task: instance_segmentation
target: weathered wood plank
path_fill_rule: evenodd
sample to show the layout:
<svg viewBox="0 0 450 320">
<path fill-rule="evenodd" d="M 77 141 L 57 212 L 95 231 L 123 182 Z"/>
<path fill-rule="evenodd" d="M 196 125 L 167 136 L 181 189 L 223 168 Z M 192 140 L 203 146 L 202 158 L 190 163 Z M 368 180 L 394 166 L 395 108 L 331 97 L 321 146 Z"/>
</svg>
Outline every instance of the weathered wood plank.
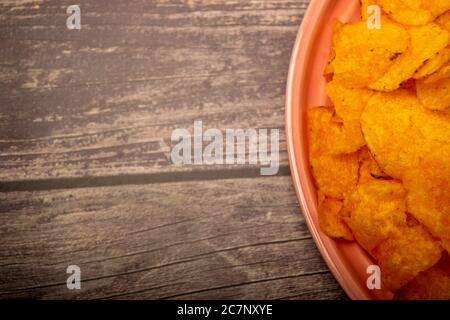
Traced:
<svg viewBox="0 0 450 320">
<path fill-rule="evenodd" d="M 244 296 L 248 299 L 273 299 L 294 300 L 304 299 L 308 300 L 313 299 L 323 300 L 344 299 L 346 298 L 341 289 L 335 287 L 335 280 L 331 273 L 327 271 L 310 274 L 305 274 L 283 277 L 276 279 L 264 280 L 249 284 L 244 284 L 237 287 L 233 286 L 194 293 L 186 295 L 180 295 L 175 298 L 182 299 L 199 299 L 206 297 L 209 299 L 243 299 L 240 297 Z M 134 299 L 144 298 L 143 295 L 136 294 L 131 296 Z"/>
<path fill-rule="evenodd" d="M 1 194 L 0 209 L 0 298 L 130 298 L 278 298 L 345 297 L 323 262 L 299 213 L 289 177 L 274 177 L 265 179 L 248 179 L 162 184 L 158 185 L 115 187 Z M 72 264 L 79 265 L 82 271 L 82 291 L 71 291 L 66 288 L 66 267 Z"/>
<path fill-rule="evenodd" d="M 270 100 L 257 101 L 258 93 L 249 101 L 240 104 L 242 109 L 235 108 L 232 96 L 254 92 L 255 88 L 240 87 L 239 92 L 222 92 L 218 83 L 216 89 L 208 91 L 213 95 L 230 96 L 230 101 L 221 106 L 202 107 L 191 109 L 186 105 L 178 105 L 178 110 L 172 112 L 170 105 L 165 106 L 145 107 L 154 102 L 150 96 L 126 103 L 102 101 L 99 105 L 120 110 L 119 114 L 113 112 L 109 115 L 95 109 L 94 105 L 84 101 L 91 99 L 107 100 L 106 94 L 95 95 L 95 90 L 83 91 L 69 99 L 64 106 L 70 107 L 65 115 L 58 116 L 59 103 L 71 95 L 53 93 L 43 97 L 47 106 L 56 113 L 53 118 L 39 117 L 27 120 L 20 119 L 20 114 L 29 118 L 34 113 L 30 110 L 17 110 L 17 114 L 11 113 L 11 117 L 18 117 L 17 121 L 6 120 L 0 129 L 4 135 L 16 134 L 21 139 L 0 139 L 0 179 L 5 180 L 114 174 L 145 173 L 182 170 L 192 170 L 192 167 L 181 168 L 172 166 L 168 158 L 171 132 L 177 128 L 187 128 L 191 133 L 194 120 L 202 120 L 205 129 L 212 127 L 224 130 L 228 128 L 280 128 L 280 165 L 287 164 L 286 147 L 282 126 L 283 118 L 281 87 L 277 89 L 280 95 L 277 99 L 280 106 L 278 111 L 267 109 L 265 103 Z M 207 96 L 207 89 L 201 89 L 194 97 L 199 97 L 198 103 Z M 86 111 L 79 110 L 78 106 L 86 106 Z M 175 96 L 179 90 L 174 90 L 170 95 Z M 226 113 L 222 108 L 235 110 Z M 268 89 L 269 95 L 277 94 Z M 152 88 L 157 92 L 162 87 Z M 115 92 L 125 92 L 119 88 Z M 186 101 L 189 95 L 185 90 Z M 234 81 L 230 78 L 230 87 Z M 256 90 L 263 92 L 263 87 Z M 12 101 L 4 105 L 12 105 Z M 147 89 L 141 88 L 143 93 Z"/>
<path fill-rule="evenodd" d="M 205 127 L 226 128 L 282 128 L 284 124 L 284 87 L 291 49 L 307 1 L 280 0 L 258 1 L 133 1 L 79 1 L 82 11 L 82 31 L 70 31 L 65 28 L 65 9 L 71 1 L 12 2 L 0 3 L 0 180 L 10 180 L 191 170 L 172 166 L 165 155 L 167 142 L 174 127 L 191 128 L 194 120 L 203 120 Z M 282 164 L 287 164 L 284 140 L 281 140 Z"/>
<path fill-rule="evenodd" d="M 118 0 L 78 1 L 82 9 L 82 31 L 70 31 L 65 28 L 65 9 L 72 1 L 45 1 L 7 0 L 0 3 L 0 178 L 2 191 L 54 189 L 50 191 L 0 193 L 0 298 L 58 298 L 119 299 L 248 298 L 259 299 L 346 298 L 321 259 L 298 211 L 289 178 L 243 179 L 256 171 L 245 166 L 203 167 L 177 167 L 170 164 L 166 156 L 172 130 L 181 127 L 191 129 L 194 120 L 202 120 L 205 128 L 277 128 L 281 130 L 281 163 L 283 174 L 287 174 L 287 160 L 283 129 L 284 87 L 291 48 L 308 0 L 254 0 L 246 1 L 200 0 L 122 1 Z M 82 291 L 68 291 L 65 285 L 66 266 L 77 263 L 82 269 Z M 223 177 L 230 180 L 214 180 Z"/>
</svg>

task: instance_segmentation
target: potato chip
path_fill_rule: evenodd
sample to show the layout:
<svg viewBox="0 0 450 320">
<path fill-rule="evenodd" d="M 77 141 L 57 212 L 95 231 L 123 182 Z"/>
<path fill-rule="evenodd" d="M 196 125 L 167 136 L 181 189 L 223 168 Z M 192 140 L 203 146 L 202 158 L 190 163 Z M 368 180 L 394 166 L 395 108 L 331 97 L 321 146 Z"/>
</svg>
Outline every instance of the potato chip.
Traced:
<svg viewBox="0 0 450 320">
<path fill-rule="evenodd" d="M 388 239 L 380 244 L 380 245 L 375 251 L 375 256 L 379 263 L 381 270 L 382 284 L 382 288 L 395 291 L 400 288 L 413 279 L 422 271 L 429 269 L 439 261 L 441 257 L 441 247 L 422 226 L 418 225 L 413 227 L 404 227 L 400 229 Z"/>
<path fill-rule="evenodd" d="M 371 154 L 370 153 L 369 148 L 365 147 L 359 151 L 360 166 L 359 171 L 359 177 L 358 184 L 361 184 L 372 181 L 374 179 L 384 179 L 389 178 L 382 170 Z"/>
<path fill-rule="evenodd" d="M 308 116 L 310 135 L 310 150 L 312 154 L 333 155 L 345 153 L 347 154 L 355 152 L 365 143 L 362 137 L 360 125 L 346 126 L 338 122 L 334 116 L 334 112 L 333 108 L 321 107 L 309 109 Z"/>
<path fill-rule="evenodd" d="M 345 87 L 344 85 L 335 80 L 333 80 L 327 84 L 326 90 L 327 94 L 333 102 L 336 112 L 339 117 L 343 119 L 344 124 L 355 122 L 360 123 L 362 111 L 363 111 L 373 93 L 371 90 L 362 88 L 358 89 L 353 89 Z"/>
<path fill-rule="evenodd" d="M 447 12 L 443 14 L 436 19 L 436 23 L 437 23 L 443 28 L 450 32 L 450 11 L 447 11 Z"/>
<path fill-rule="evenodd" d="M 444 160 L 450 158 L 450 119 L 447 114 L 434 112 L 423 107 L 415 95 L 409 91 L 403 90 L 398 90 L 390 93 L 378 93 L 371 98 L 361 116 L 361 125 L 364 136 L 371 153 L 383 170 L 390 176 L 400 180 L 402 179 L 405 171 L 418 166 L 420 162 L 435 150 L 439 151 Z"/>
<path fill-rule="evenodd" d="M 430 83 L 435 82 L 442 79 L 450 77 L 450 63 L 447 63 L 441 68 L 437 71 L 424 79 L 425 84 L 426 83 Z"/>
<path fill-rule="evenodd" d="M 347 194 L 356 186 L 358 179 L 358 170 L 359 166 L 357 153 L 352 154 L 332 155 L 311 155 L 310 160 L 313 171 L 313 173 L 318 189 L 327 196 L 337 199 L 344 199 Z"/>
<path fill-rule="evenodd" d="M 403 182 L 405 187 L 408 192 L 407 199 L 407 204 L 408 212 L 424 225 L 434 236 L 444 239 L 444 247 L 448 248 L 446 240 L 450 239 L 450 167 L 449 158 L 442 155 L 439 149 L 431 154 L 416 167 L 410 169 L 405 172 Z"/>
<path fill-rule="evenodd" d="M 399 300 L 450 300 L 450 274 L 438 268 L 434 267 L 430 269 L 422 272 L 415 278 L 397 292 L 396 293 L 394 299 Z"/>
<path fill-rule="evenodd" d="M 353 148 L 350 150 L 354 152 L 366 144 L 362 134 L 360 122 L 361 114 L 369 99 L 373 91 L 366 89 L 351 89 L 347 88 L 335 80 L 332 81 L 327 84 L 327 93 L 333 102 L 335 107 L 336 114 L 343 120 L 343 124 L 345 131 L 351 135 L 352 144 Z"/>
<path fill-rule="evenodd" d="M 450 1 L 448 0 L 377 0 L 377 2 L 390 17 L 396 21 L 404 25 L 419 26 L 427 24 L 433 21 L 438 16 L 450 9 Z"/>
<path fill-rule="evenodd" d="M 325 75 L 330 75 L 334 73 L 334 63 L 336 55 L 336 53 L 334 49 L 335 45 L 336 37 L 333 37 L 332 43 L 332 47 L 330 50 L 330 52 L 328 60 L 327 65 L 324 72 Z M 343 23 L 336 19 L 333 22 L 333 35 L 339 33 L 343 25 Z"/>
<path fill-rule="evenodd" d="M 332 47 L 324 73 L 328 82 L 326 92 L 334 106 L 313 108 L 308 111 L 310 164 L 318 192 L 318 219 L 321 230 L 329 237 L 357 241 L 381 266 L 382 290 L 400 290 L 396 295 L 396 299 L 450 299 L 450 257 L 445 251 L 450 252 L 450 33 L 450 0 L 361 0 L 361 21 L 344 24 L 336 20 L 333 26 Z M 367 23 L 370 13 L 368 9 L 372 5 L 381 6 L 381 29 L 371 28 Z"/>
<path fill-rule="evenodd" d="M 430 11 L 434 17 L 437 17 L 442 15 L 446 13 L 446 11 L 450 10 L 450 0 L 435 0 L 431 1 L 427 0 L 422 0 L 424 8 Z"/>
<path fill-rule="evenodd" d="M 407 30 L 402 26 L 389 21 L 384 21 L 381 25 L 381 29 L 369 29 L 365 22 L 358 22 L 345 24 L 334 34 L 333 43 L 333 49 L 335 53 L 335 58 L 333 63 L 334 73 L 334 79 L 347 86 L 353 88 L 366 87 L 384 75 L 391 66 L 396 58 L 408 48 L 409 38 Z"/>
<path fill-rule="evenodd" d="M 449 238 L 443 239 L 441 237 L 440 241 L 441 239 L 441 244 L 445 251 L 446 250 L 450 255 L 450 236 Z"/>
<path fill-rule="evenodd" d="M 308 113 L 309 117 L 310 141 L 310 161 L 317 187 L 326 196 L 337 199 L 342 199 L 356 186 L 358 179 L 358 153 L 343 154 L 335 151 L 342 151 L 342 146 L 348 148 L 347 140 L 351 140 L 351 136 L 344 132 L 342 124 L 333 121 L 333 109 L 324 107 L 311 108 Z"/>
<path fill-rule="evenodd" d="M 350 209 L 351 213 L 349 225 L 356 239 L 361 246 L 370 252 L 382 242 L 392 236 L 401 227 L 406 225 L 406 192 L 400 182 L 392 180 L 392 181 L 373 180 L 359 185 L 349 197 L 346 210 Z"/>
<path fill-rule="evenodd" d="M 427 61 L 447 46 L 450 38 L 450 33 L 440 27 L 436 24 L 432 23 L 425 26 L 409 28 L 409 32 L 411 40 L 410 46 L 407 51 L 397 58 L 387 72 L 382 77 L 372 84 L 369 87 L 375 90 L 382 91 L 392 91 L 397 89 L 400 87 L 401 83 L 413 77 L 416 71 Z"/>
<path fill-rule="evenodd" d="M 342 207 L 342 201 L 330 198 L 325 198 L 324 200 L 319 202 L 318 213 L 318 218 L 320 227 L 323 232 L 330 237 L 335 238 L 342 238 L 348 240 L 352 240 L 354 239 L 350 229 L 346 224 L 340 214 Z"/>
<path fill-rule="evenodd" d="M 333 49 L 330 50 L 330 55 L 326 66 L 324 71 L 324 75 L 330 75 L 334 73 L 334 65 L 335 53 Z"/>
<path fill-rule="evenodd" d="M 416 79 L 421 79 L 426 77 L 436 72 L 441 68 L 448 62 L 450 61 L 450 48 L 444 48 L 444 49 L 440 51 L 431 58 L 414 74 L 413 78 Z"/>
<path fill-rule="evenodd" d="M 427 108 L 434 110 L 444 110 L 450 107 L 450 78 L 444 78 L 431 83 L 418 80 L 416 85 L 417 91 L 417 95 L 421 103 Z"/>
</svg>

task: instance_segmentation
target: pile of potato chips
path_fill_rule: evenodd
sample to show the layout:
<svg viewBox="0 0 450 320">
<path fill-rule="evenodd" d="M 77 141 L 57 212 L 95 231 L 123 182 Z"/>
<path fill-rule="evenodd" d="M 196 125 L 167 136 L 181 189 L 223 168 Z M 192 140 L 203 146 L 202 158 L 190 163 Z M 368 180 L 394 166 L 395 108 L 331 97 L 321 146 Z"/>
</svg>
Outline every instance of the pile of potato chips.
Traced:
<svg viewBox="0 0 450 320">
<path fill-rule="evenodd" d="M 330 237 L 356 241 L 377 260 L 381 268 L 383 289 L 394 291 L 398 299 L 450 299 L 450 166 L 450 0 L 363 0 L 361 21 L 348 23 L 335 22 L 331 54 L 325 73 L 328 78 L 327 93 L 335 107 L 317 107 L 309 110 L 310 162 L 318 191 L 319 221 L 322 230 Z M 378 27 L 371 27 L 367 20 L 374 19 L 369 14 L 376 5 L 381 14 Z"/>
</svg>

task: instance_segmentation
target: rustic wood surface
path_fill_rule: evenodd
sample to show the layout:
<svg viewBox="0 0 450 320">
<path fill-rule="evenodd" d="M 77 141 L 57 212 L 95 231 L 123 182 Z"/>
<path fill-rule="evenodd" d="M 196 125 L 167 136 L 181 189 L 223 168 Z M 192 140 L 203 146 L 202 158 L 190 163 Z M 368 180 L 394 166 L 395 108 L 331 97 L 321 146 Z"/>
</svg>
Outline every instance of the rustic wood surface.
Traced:
<svg viewBox="0 0 450 320">
<path fill-rule="evenodd" d="M 65 9 L 74 2 L 63 0 L 36 1 L 7 0 L 0 4 L 0 298 L 155 299 L 221 298 L 288 299 L 346 299 L 345 295 L 322 260 L 300 213 L 290 178 L 284 136 L 284 93 L 291 48 L 309 0 L 80 0 L 82 30 L 67 30 Z M 171 132 L 176 128 L 192 128 L 194 120 L 202 120 L 205 128 L 276 128 L 281 130 L 280 173 L 273 177 L 260 177 L 258 166 L 242 165 L 214 166 L 174 166 L 167 157 Z M 82 273 L 82 290 L 68 290 L 66 268 L 73 264 L 79 265 Z"/>
</svg>

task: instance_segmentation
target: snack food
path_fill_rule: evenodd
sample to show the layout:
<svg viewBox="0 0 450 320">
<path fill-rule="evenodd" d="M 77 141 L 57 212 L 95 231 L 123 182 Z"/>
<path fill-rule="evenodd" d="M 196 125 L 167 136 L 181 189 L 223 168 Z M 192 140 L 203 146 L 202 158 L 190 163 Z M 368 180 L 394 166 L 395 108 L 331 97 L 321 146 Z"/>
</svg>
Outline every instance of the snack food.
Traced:
<svg viewBox="0 0 450 320">
<path fill-rule="evenodd" d="M 318 215 L 320 227 L 328 236 L 358 242 L 377 262 L 381 268 L 382 289 L 396 291 L 399 299 L 424 298 L 450 299 L 450 268 L 442 269 L 450 251 L 450 5 L 450 0 L 425 1 L 419 0 L 362 0 L 361 21 L 348 23 L 336 21 L 329 60 L 324 73 L 329 80 L 326 91 L 334 107 L 316 107 L 309 110 L 309 158 L 319 197 Z M 372 19 L 366 9 L 377 4 L 382 12 L 380 28 L 371 28 L 365 20 Z"/>
<path fill-rule="evenodd" d="M 450 78 L 444 78 L 431 82 L 427 82 L 420 80 L 416 82 L 417 88 L 417 95 L 421 103 L 428 108 L 434 110 L 444 110 L 450 108 Z"/>
<path fill-rule="evenodd" d="M 446 0 L 432 0 L 434 1 L 426 0 L 375 0 L 374 2 L 380 5 L 386 13 L 399 23 L 406 25 L 417 26 L 424 25 L 432 21 L 445 12 L 450 9 L 450 1 Z"/>
<path fill-rule="evenodd" d="M 389 21 L 384 21 L 381 29 L 368 29 L 366 22 L 355 22 L 335 27 L 335 33 L 333 37 L 333 44 L 334 60 L 332 61 L 334 78 L 349 88 L 353 88 L 366 87 L 375 82 L 385 74 L 394 63 L 399 55 L 407 51 L 409 43 L 409 37 L 407 29 L 396 23 Z"/>
<path fill-rule="evenodd" d="M 409 32 L 410 42 L 407 50 L 397 58 L 395 60 L 385 74 L 375 82 L 370 85 L 370 88 L 380 91 L 392 91 L 398 89 L 403 82 L 413 77 L 415 73 L 425 62 L 434 57 L 437 53 L 445 48 L 448 44 L 450 37 L 449 32 L 434 23 L 431 23 L 426 25 L 418 27 L 413 27 L 409 28 Z"/>
<path fill-rule="evenodd" d="M 450 153 L 450 119 L 447 114 L 443 114 L 429 110 L 421 104 L 415 93 L 401 89 L 390 93 L 381 92 L 374 95 L 369 101 L 361 116 L 361 127 L 368 146 L 372 154 L 384 171 L 390 176 L 397 179 L 402 179 L 405 171 L 418 166 L 422 160 L 437 149 L 449 159 Z"/>
</svg>

